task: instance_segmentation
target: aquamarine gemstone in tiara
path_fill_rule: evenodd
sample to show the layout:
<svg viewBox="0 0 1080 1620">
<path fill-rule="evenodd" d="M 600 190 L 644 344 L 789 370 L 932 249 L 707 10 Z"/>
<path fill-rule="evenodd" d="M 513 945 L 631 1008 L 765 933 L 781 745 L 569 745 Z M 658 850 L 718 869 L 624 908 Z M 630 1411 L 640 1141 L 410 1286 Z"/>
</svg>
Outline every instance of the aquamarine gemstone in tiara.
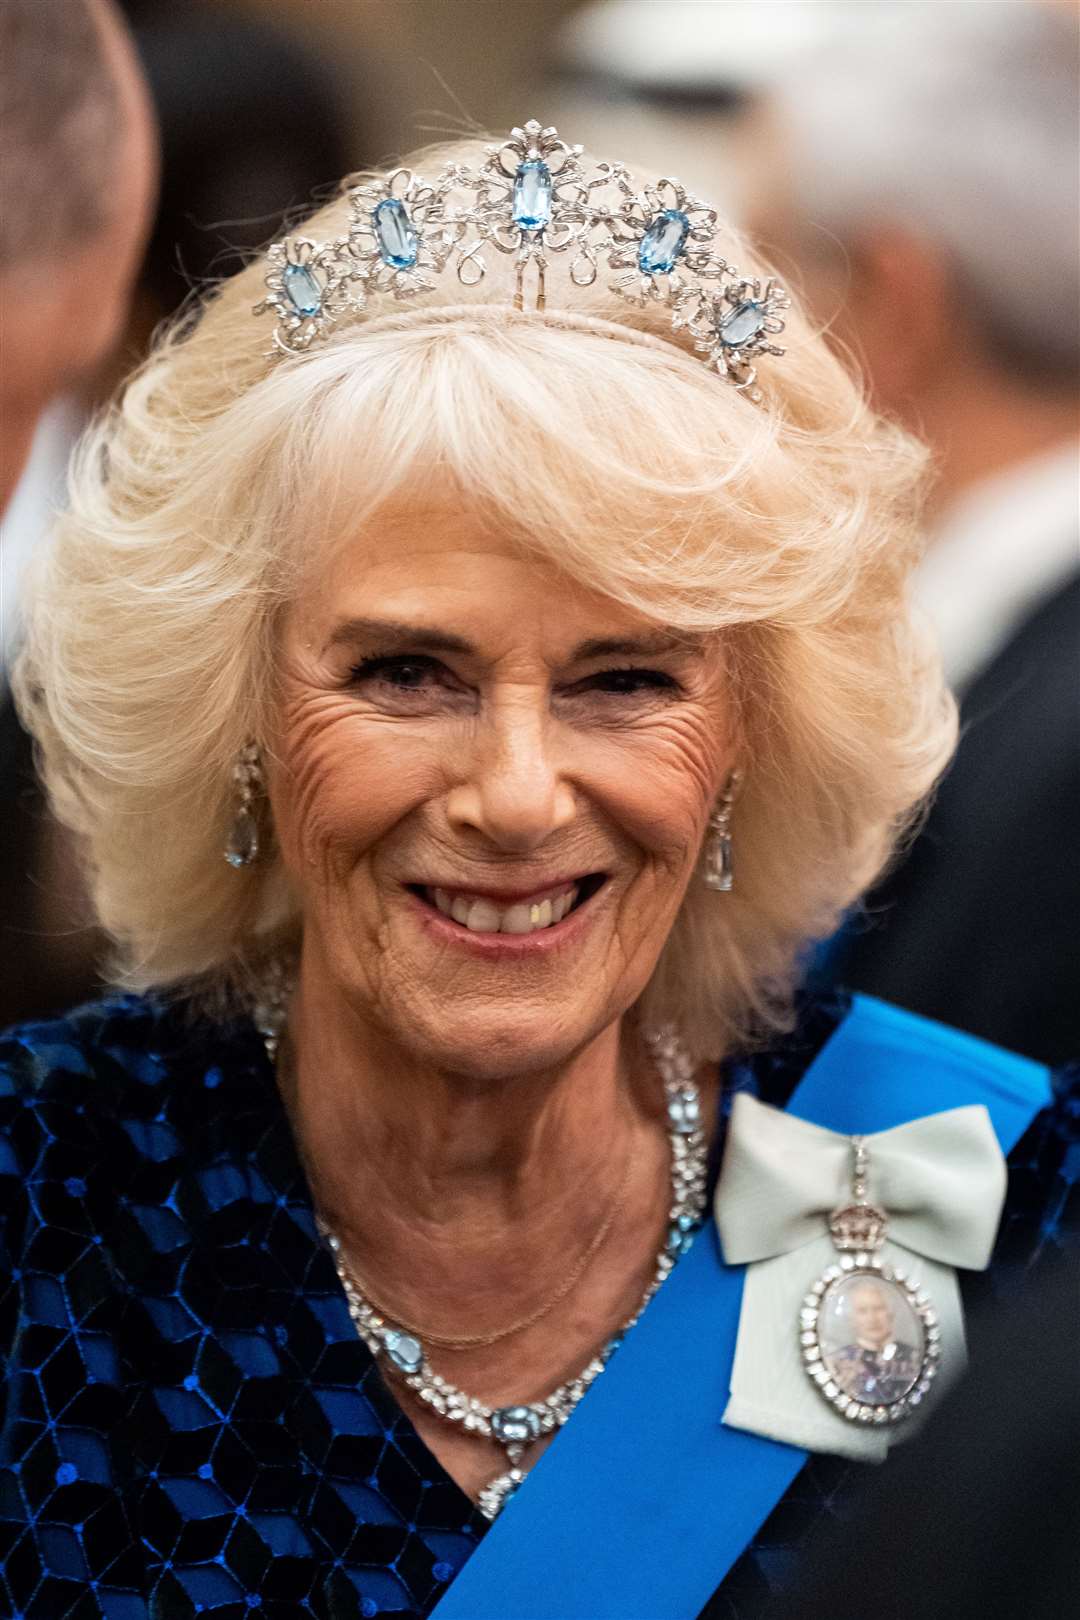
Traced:
<svg viewBox="0 0 1080 1620">
<path fill-rule="evenodd" d="M 719 323 L 718 332 L 721 342 L 728 347 L 739 347 L 758 337 L 764 327 L 766 319 L 766 310 L 757 301 L 749 300 L 738 305 Z"/>
<path fill-rule="evenodd" d="M 690 226 L 689 217 L 679 209 L 665 209 L 650 225 L 641 240 L 638 252 L 638 266 L 642 273 L 649 275 L 670 273 L 684 247 Z"/>
<path fill-rule="evenodd" d="M 551 218 L 552 178 L 548 165 L 538 158 L 521 163 L 517 171 L 513 188 L 512 217 L 514 224 L 526 230 L 538 230 L 547 226 Z"/>
<path fill-rule="evenodd" d="M 716 211 L 670 177 L 638 187 L 622 162 L 586 163 L 582 147 L 564 142 L 555 128 L 530 119 L 500 144 L 485 147 L 476 166 L 456 159 L 429 177 L 403 168 L 364 179 L 348 191 L 350 217 L 345 233 L 320 242 L 298 235 L 270 245 L 266 260 L 266 294 L 255 310 L 276 317 L 272 352 L 297 355 L 325 339 L 343 320 L 359 318 L 376 298 L 408 299 L 435 292 L 440 278 L 453 273 L 463 287 L 474 288 L 486 277 L 490 253 L 513 257 L 515 277 L 510 300 L 516 310 L 548 308 L 549 280 L 563 262 L 572 307 L 574 291 L 593 285 L 605 264 L 613 274 L 610 290 L 640 307 L 667 308 L 673 333 L 685 332 L 707 364 L 749 398 L 758 399 L 756 360 L 784 354 L 773 339 L 783 331 L 790 300 L 774 279 L 743 278 L 720 254 L 721 230 Z"/>
<path fill-rule="evenodd" d="M 396 270 L 409 270 L 416 264 L 419 250 L 419 240 L 405 204 L 397 197 L 388 197 L 377 204 L 372 213 L 372 221 L 380 256 L 385 264 Z"/>
<path fill-rule="evenodd" d="M 322 290 L 316 277 L 306 266 L 293 263 L 285 266 L 282 272 L 282 282 L 289 301 L 299 316 L 309 318 L 318 314 L 322 304 Z"/>
</svg>

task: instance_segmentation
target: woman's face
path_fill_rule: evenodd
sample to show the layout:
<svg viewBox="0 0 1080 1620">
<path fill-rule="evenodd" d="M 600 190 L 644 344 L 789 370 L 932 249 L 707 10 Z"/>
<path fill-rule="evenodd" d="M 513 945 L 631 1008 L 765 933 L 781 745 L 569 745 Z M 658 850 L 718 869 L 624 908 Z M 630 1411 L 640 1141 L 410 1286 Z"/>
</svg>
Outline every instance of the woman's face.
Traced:
<svg viewBox="0 0 1080 1620">
<path fill-rule="evenodd" d="M 731 764 L 728 700 L 717 646 L 673 637 L 653 623 L 573 583 L 462 512 L 459 503 L 390 511 L 307 584 L 285 619 L 281 642 L 282 693 L 267 771 L 279 846 L 303 910 L 305 955 L 358 1016 L 417 1057 L 463 1074 L 495 1078 L 561 1062 L 632 1005 L 649 979 L 694 867 L 709 814 Z"/>
</svg>

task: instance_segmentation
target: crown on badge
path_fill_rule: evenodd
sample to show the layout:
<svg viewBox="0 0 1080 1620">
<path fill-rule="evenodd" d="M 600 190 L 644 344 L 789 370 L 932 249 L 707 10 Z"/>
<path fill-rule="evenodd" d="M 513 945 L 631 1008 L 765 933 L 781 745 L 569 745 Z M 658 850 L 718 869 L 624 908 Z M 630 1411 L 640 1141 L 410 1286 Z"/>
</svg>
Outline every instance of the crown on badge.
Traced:
<svg viewBox="0 0 1080 1620">
<path fill-rule="evenodd" d="M 866 1203 L 856 1203 L 833 1210 L 828 1219 L 828 1226 L 835 1248 L 840 1251 L 859 1251 L 874 1252 L 882 1247 L 888 1222 L 885 1212 L 873 1205 Z"/>
<path fill-rule="evenodd" d="M 323 243 L 298 235 L 277 242 L 266 252 L 266 295 L 254 311 L 276 316 L 272 353 L 301 354 L 341 322 L 362 313 L 373 293 L 403 300 L 437 289 L 439 278 L 453 273 L 466 288 L 478 285 L 487 273 L 486 249 L 513 257 L 516 269 L 514 308 L 525 309 L 527 287 L 535 310 L 544 310 L 550 258 L 565 261 L 569 282 L 580 289 L 592 285 L 606 265 L 614 292 L 638 305 L 657 304 L 670 309 L 672 331 L 686 330 L 708 365 L 737 388 L 756 398 L 757 357 L 785 353 L 770 340 L 785 329 L 781 313 L 791 301 L 775 279 L 746 278 L 716 252 L 717 213 L 671 178 L 639 187 L 622 163 L 601 163 L 589 173 L 582 164 L 583 148 L 563 142 L 556 129 L 532 120 L 486 151 L 486 161 L 478 168 L 451 161 L 430 181 L 403 167 L 349 189 L 350 222 L 345 235 Z"/>
</svg>

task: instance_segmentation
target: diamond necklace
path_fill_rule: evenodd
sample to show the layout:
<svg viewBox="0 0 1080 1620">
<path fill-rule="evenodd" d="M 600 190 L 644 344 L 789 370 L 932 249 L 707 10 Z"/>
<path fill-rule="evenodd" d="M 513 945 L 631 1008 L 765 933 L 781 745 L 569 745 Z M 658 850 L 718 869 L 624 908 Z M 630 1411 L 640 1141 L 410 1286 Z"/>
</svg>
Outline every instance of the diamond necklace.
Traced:
<svg viewBox="0 0 1080 1620">
<path fill-rule="evenodd" d="M 356 1331 L 376 1361 L 387 1361 L 417 1397 L 443 1420 L 504 1446 L 508 1467 L 482 1489 L 477 1504 L 483 1516 L 493 1520 L 526 1476 L 520 1465 L 526 1450 L 543 1436 L 563 1426 L 690 1244 L 701 1224 L 706 1198 L 707 1146 L 702 1124 L 699 1092 L 693 1080 L 693 1065 L 674 1029 L 664 1028 L 644 1036 L 664 1085 L 671 1156 L 671 1201 L 665 1241 L 657 1256 L 653 1273 L 634 1314 L 578 1374 L 539 1400 L 490 1407 L 434 1372 L 420 1338 L 382 1316 L 362 1293 L 344 1260 L 340 1239 L 317 1214 L 317 1226 L 327 1242 Z M 271 991 L 256 1008 L 256 1022 L 273 1064 L 284 1024 L 284 996 Z"/>
</svg>

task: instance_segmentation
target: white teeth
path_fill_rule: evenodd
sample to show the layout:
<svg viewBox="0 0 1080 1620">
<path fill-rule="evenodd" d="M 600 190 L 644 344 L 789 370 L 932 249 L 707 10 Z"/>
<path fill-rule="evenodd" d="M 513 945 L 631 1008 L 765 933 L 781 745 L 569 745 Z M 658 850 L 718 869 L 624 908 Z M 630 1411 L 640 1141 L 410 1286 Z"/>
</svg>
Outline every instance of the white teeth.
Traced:
<svg viewBox="0 0 1080 1620">
<path fill-rule="evenodd" d="M 526 904 L 518 904 L 503 912 L 500 923 L 500 931 L 515 934 L 526 934 L 532 931 L 533 926 L 530 914 L 530 907 Z"/>
<path fill-rule="evenodd" d="M 507 908 L 501 908 L 482 898 L 470 899 L 460 895 L 452 896 L 442 888 L 432 888 L 428 892 L 437 909 L 472 931 L 489 933 L 498 932 L 522 935 L 549 927 L 561 921 L 571 909 L 577 897 L 578 889 L 574 886 L 553 899 L 548 898 L 540 902 L 522 902 Z"/>
<path fill-rule="evenodd" d="M 486 901 L 478 900 L 471 903 L 468 909 L 466 924 L 470 931 L 483 932 L 495 932 L 499 930 L 501 914 L 500 909 Z"/>
</svg>

